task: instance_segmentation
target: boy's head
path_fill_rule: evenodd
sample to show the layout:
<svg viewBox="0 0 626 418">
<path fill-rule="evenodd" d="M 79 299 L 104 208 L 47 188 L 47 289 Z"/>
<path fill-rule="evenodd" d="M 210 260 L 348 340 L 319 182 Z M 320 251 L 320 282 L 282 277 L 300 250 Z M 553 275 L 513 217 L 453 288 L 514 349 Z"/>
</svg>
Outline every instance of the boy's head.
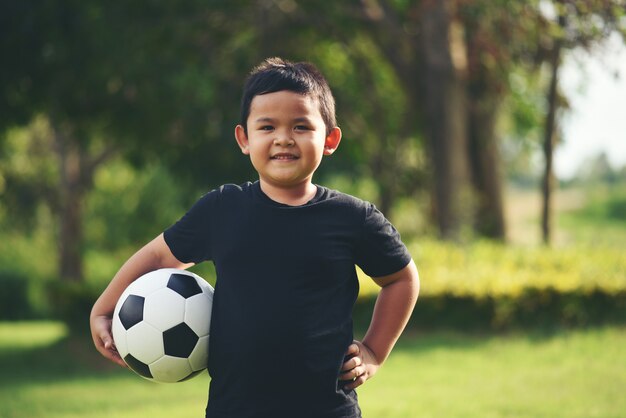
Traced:
<svg viewBox="0 0 626 418">
<path fill-rule="evenodd" d="M 269 58 L 252 70 L 245 83 L 241 104 L 241 124 L 247 134 L 247 120 L 249 116 L 252 101 L 255 96 L 281 91 L 291 91 L 299 94 L 311 96 L 318 104 L 319 110 L 326 127 L 326 135 L 336 126 L 335 105 L 333 96 L 327 81 L 314 65 L 306 62 L 293 63 L 279 58 Z"/>
</svg>

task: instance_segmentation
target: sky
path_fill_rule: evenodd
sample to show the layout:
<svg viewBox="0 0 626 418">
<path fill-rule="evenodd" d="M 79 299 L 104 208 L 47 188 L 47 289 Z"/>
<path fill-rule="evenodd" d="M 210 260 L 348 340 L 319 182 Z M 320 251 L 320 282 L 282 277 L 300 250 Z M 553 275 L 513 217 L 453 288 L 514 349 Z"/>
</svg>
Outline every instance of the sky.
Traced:
<svg viewBox="0 0 626 418">
<path fill-rule="evenodd" d="M 606 153 L 613 168 L 619 168 L 626 165 L 626 48 L 618 37 L 614 36 L 610 39 L 602 53 L 597 53 L 593 56 L 576 50 L 566 57 L 561 77 L 561 88 L 570 99 L 570 104 L 572 108 L 562 121 L 563 135 L 563 142 L 556 147 L 554 164 L 555 174 L 562 179 L 571 178 L 586 160 L 602 152 Z"/>
</svg>

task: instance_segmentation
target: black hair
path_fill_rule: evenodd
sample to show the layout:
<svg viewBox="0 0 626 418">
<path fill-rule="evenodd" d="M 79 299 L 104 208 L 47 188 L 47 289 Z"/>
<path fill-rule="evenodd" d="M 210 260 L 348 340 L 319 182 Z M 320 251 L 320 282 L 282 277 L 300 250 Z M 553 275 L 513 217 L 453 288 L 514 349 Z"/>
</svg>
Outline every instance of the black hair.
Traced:
<svg viewBox="0 0 626 418">
<path fill-rule="evenodd" d="M 311 95 L 318 103 L 320 113 L 326 126 L 326 134 L 328 135 L 332 128 L 336 127 L 335 104 L 334 98 L 326 80 L 319 70 L 312 64 L 307 62 L 299 62 L 295 63 L 276 57 L 265 60 L 251 71 L 245 83 L 241 103 L 241 111 L 240 122 L 247 134 L 247 120 L 249 116 L 251 103 L 255 96 L 281 91 L 290 91 L 304 95 Z"/>
</svg>

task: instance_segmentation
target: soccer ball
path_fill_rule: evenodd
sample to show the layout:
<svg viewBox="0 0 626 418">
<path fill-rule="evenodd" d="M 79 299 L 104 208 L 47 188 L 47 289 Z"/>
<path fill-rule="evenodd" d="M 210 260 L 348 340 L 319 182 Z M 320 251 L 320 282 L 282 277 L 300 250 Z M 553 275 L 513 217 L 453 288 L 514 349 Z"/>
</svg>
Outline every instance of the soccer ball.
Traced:
<svg viewBox="0 0 626 418">
<path fill-rule="evenodd" d="M 122 294 L 115 307 L 112 323 L 112 334 L 118 352 L 128 366 L 135 372 L 148 380 L 167 383 L 178 382 L 194 377 L 207 367 L 208 350 L 213 288 L 200 277 L 188 271 L 176 269 L 160 269 L 145 274 L 129 285 Z"/>
</svg>

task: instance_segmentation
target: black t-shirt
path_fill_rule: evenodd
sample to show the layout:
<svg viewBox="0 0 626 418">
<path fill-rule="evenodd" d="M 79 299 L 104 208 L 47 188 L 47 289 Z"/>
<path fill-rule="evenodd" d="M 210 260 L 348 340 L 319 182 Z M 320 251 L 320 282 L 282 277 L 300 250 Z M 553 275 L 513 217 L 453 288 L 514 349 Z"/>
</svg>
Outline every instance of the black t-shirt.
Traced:
<svg viewBox="0 0 626 418">
<path fill-rule="evenodd" d="M 217 274 L 210 336 L 208 369 L 211 376 L 207 417 L 275 417 L 361 417 L 354 390 L 344 390 L 338 377 L 346 349 L 353 341 L 351 312 L 359 289 L 355 264 L 371 277 L 383 276 L 399 271 L 409 263 L 410 256 L 397 231 L 373 205 L 351 196 L 319 186 L 315 197 L 305 205 L 293 207 L 277 203 L 266 196 L 257 181 L 239 186 L 227 185 L 206 194 L 175 224 L 164 232 L 165 242 L 180 262 L 214 261 Z"/>
</svg>

